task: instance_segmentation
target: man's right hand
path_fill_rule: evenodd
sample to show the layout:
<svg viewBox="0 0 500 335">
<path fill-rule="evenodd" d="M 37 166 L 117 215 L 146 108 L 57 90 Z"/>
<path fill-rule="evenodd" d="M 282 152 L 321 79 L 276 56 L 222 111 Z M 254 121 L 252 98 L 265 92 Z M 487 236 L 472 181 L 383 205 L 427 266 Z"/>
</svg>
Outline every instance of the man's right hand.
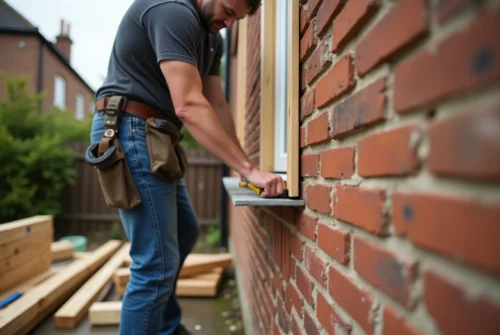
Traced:
<svg viewBox="0 0 500 335">
<path fill-rule="evenodd" d="M 257 187 L 263 188 L 264 190 L 261 195 L 263 197 L 276 197 L 282 195 L 286 187 L 285 183 L 281 176 L 274 174 L 262 171 L 254 168 L 245 176 L 246 180 L 252 184 Z"/>
</svg>

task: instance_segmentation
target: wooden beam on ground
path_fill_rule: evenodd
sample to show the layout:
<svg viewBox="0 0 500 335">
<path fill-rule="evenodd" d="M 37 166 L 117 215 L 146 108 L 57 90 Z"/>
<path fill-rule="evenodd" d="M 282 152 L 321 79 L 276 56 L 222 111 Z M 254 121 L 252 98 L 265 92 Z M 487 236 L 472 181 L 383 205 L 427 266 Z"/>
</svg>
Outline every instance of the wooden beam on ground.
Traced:
<svg viewBox="0 0 500 335">
<path fill-rule="evenodd" d="M 27 292 L 17 300 L 0 313 L 0 335 L 23 334 L 29 333 L 35 326 L 52 312 L 74 292 L 100 267 L 117 251 L 122 242 L 115 240 L 110 240 L 92 253 L 89 257 L 78 260 L 69 265 L 65 268 L 60 270 L 57 275 L 51 277 Z"/>
<path fill-rule="evenodd" d="M 180 279 L 178 280 L 176 293 L 178 297 L 213 297 L 217 295 L 218 290 L 223 278 L 223 268 L 217 268 L 212 270 L 208 273 L 197 275 L 193 277 Z"/>
<path fill-rule="evenodd" d="M 51 260 L 51 256 L 50 252 L 42 252 L 42 253 L 36 256 L 34 256 L 29 260 L 25 262 L 6 272 L 0 273 L 0 293 L 4 292 L 8 290 L 27 279 L 31 278 L 37 275 L 46 271 L 50 268 Z"/>
<path fill-rule="evenodd" d="M 87 257 L 92 253 L 85 251 L 83 252 L 75 252 L 73 257 L 74 259 L 78 259 L 82 258 Z"/>
<path fill-rule="evenodd" d="M 122 302 L 120 301 L 113 301 L 111 302 L 94 302 L 89 309 L 89 321 L 90 325 L 95 326 L 99 325 L 102 326 L 119 325 Z"/>
<path fill-rule="evenodd" d="M 179 276 L 181 278 L 183 278 L 205 273 L 210 271 L 216 268 L 229 268 L 232 264 L 232 255 L 228 253 L 222 254 L 189 254 L 185 261 L 182 269 Z"/>
<path fill-rule="evenodd" d="M 0 294 L 0 300 L 3 300 L 8 297 L 14 293 L 18 291 L 23 292 L 23 293 L 39 284 L 50 277 L 56 273 L 57 273 L 57 270 L 50 268 L 42 273 L 31 278 L 13 287 L 4 293 Z"/>
<path fill-rule="evenodd" d="M 0 243 L 0 261 L 21 254 L 24 250 L 36 248 L 44 241 L 52 241 L 52 230 L 47 225 L 43 231 L 38 231 L 37 234 L 32 234 L 16 240 L 10 241 L 4 243 Z"/>
<path fill-rule="evenodd" d="M 102 292 L 113 276 L 115 272 L 123 263 L 125 256 L 129 254 L 130 248 L 130 244 L 126 242 L 114 256 L 96 272 L 54 315 L 54 319 L 56 328 L 67 328 L 71 329 L 76 327 L 81 320 L 86 314 L 91 304 L 97 300 Z"/>
<path fill-rule="evenodd" d="M 58 261 L 63 260 L 72 259 L 74 255 L 74 248 L 73 244 L 69 241 L 55 241 L 57 242 L 52 242 L 51 245 L 52 261 Z"/>
<path fill-rule="evenodd" d="M 53 220 L 52 216 L 36 216 L 3 224 L 0 225 L 0 245 L 13 242 L 13 241 L 25 238 L 30 236 L 37 235 L 41 232 L 50 232 L 50 234 L 53 234 Z"/>
</svg>

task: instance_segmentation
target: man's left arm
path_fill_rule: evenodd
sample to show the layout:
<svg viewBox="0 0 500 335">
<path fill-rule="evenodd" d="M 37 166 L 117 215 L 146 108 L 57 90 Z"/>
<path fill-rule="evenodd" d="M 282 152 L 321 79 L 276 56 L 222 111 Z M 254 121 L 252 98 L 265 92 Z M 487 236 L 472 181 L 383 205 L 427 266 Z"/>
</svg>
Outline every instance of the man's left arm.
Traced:
<svg viewBox="0 0 500 335">
<path fill-rule="evenodd" d="M 209 75 L 204 79 L 203 84 L 203 94 L 210 104 L 215 111 L 224 129 L 232 140 L 245 152 L 241 147 L 241 145 L 237 136 L 234 121 L 231 110 L 227 103 L 223 93 L 222 86 L 221 77 L 217 75 Z"/>
</svg>

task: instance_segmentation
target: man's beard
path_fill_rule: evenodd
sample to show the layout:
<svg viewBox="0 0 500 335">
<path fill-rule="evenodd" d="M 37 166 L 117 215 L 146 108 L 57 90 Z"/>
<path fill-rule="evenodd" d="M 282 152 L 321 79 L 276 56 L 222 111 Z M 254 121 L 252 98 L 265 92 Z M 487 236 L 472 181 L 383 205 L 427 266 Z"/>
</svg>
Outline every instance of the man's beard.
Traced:
<svg viewBox="0 0 500 335">
<path fill-rule="evenodd" d="M 220 22 L 214 21 L 213 16 L 214 18 L 214 3 L 215 5 L 214 0 L 204 1 L 200 8 L 200 18 L 202 25 L 206 30 L 210 32 L 214 32 L 216 30 L 214 26 L 215 23 L 222 23 Z"/>
</svg>

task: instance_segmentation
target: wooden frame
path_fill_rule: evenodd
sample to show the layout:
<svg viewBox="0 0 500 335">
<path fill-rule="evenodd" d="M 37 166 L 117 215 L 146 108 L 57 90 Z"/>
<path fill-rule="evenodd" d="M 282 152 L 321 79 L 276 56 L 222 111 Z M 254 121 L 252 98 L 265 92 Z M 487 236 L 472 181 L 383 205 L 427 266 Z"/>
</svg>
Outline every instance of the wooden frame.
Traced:
<svg viewBox="0 0 500 335">
<path fill-rule="evenodd" d="M 274 172 L 274 126 L 275 74 L 275 19 L 276 9 L 275 0 L 264 0 L 261 10 L 261 99 L 260 124 L 260 170 Z M 299 0 L 287 0 L 292 4 L 289 8 L 288 47 L 288 80 L 287 103 L 287 171 L 286 176 L 288 192 L 291 197 L 299 197 L 299 78 Z"/>
<path fill-rule="evenodd" d="M 237 124 L 236 126 L 237 136 L 242 147 L 244 148 L 245 140 L 244 136 L 245 122 L 246 89 L 246 76 L 247 46 L 247 18 L 238 21 L 238 39 L 237 41 L 238 45 L 237 49 L 238 55 L 238 62 L 237 66 L 238 70 L 237 79 L 237 111 L 236 120 Z"/>
</svg>

